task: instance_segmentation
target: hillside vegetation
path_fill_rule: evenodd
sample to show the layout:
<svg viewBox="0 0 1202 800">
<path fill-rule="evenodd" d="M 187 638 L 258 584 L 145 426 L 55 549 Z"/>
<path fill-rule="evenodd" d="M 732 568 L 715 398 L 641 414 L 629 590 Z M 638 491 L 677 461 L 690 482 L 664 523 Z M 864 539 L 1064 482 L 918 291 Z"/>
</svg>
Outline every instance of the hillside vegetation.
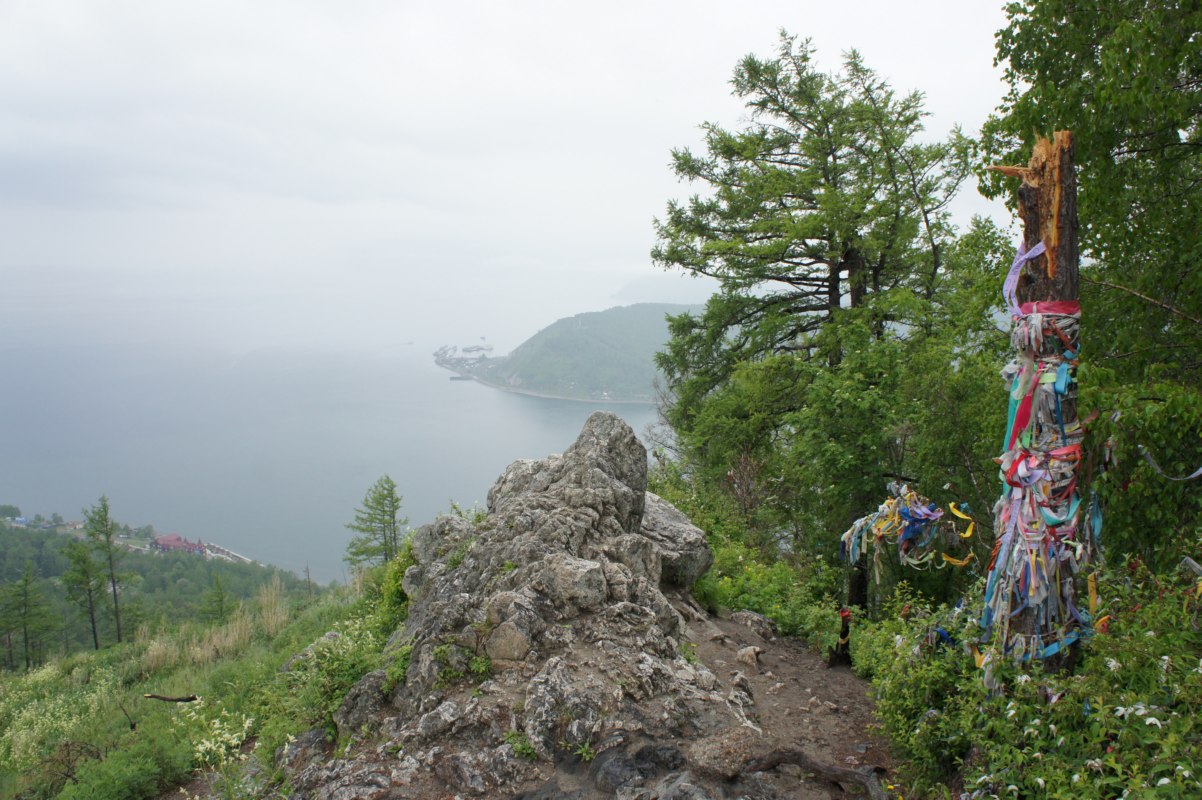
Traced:
<svg viewBox="0 0 1202 800">
<path fill-rule="evenodd" d="M 443 365 L 491 385 L 521 392 L 572 399 L 602 401 L 654 401 L 655 355 L 669 340 L 667 316 L 688 313 L 693 307 L 679 305 L 646 303 L 581 314 L 559 320 L 540 331 L 504 357 L 454 358 Z"/>
</svg>

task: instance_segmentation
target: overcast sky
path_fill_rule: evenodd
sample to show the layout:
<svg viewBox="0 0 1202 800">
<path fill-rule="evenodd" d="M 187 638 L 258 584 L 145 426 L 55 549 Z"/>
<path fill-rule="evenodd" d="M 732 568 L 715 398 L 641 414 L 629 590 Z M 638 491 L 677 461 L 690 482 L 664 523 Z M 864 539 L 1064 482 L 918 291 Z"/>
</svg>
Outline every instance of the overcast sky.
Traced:
<svg viewBox="0 0 1202 800">
<path fill-rule="evenodd" d="M 560 316 L 636 301 L 698 301 L 705 293 L 695 281 L 666 275 L 649 264 L 653 220 L 671 199 L 692 193 L 668 168 L 671 148 L 697 145 L 702 121 L 737 126 L 744 115 L 727 82 L 744 54 L 772 55 L 780 28 L 814 40 L 823 64 L 833 70 L 852 46 L 897 89 L 925 91 L 932 137 L 941 137 L 957 122 L 974 133 L 1001 96 L 1000 72 L 992 66 L 994 33 L 1002 24 L 1001 2 L 766 2 L 485 2 L 242 0 L 99 2 L 92 0 L 0 0 L 0 353 L 46 339 L 118 345 L 141 342 L 235 353 L 278 347 L 387 349 L 405 343 L 462 343 L 486 335 L 502 353 Z M 990 208 L 966 185 L 959 218 Z"/>
</svg>

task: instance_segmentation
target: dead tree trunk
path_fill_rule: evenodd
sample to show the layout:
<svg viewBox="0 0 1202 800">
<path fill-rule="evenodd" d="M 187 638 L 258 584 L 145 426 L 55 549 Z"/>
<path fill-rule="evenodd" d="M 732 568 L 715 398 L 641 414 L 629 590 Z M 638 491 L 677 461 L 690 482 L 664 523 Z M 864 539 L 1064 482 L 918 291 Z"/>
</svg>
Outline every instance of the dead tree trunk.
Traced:
<svg viewBox="0 0 1202 800">
<path fill-rule="evenodd" d="M 992 168 L 1023 180 L 1018 192 L 1018 212 L 1024 223 L 1024 242 L 1007 278 L 1004 290 L 1013 320 L 1012 342 L 1015 348 L 1007 437 L 1001 463 L 1005 487 L 995 513 L 995 535 L 999 537 L 986 590 L 986 620 L 998 649 L 1016 660 L 1043 659 L 1050 667 L 1062 664 L 1084 621 L 1074 603 L 1074 577 L 1081 565 L 1077 560 L 1078 520 L 1084 516 L 1077 484 L 1083 429 L 1077 417 L 1076 367 L 1080 324 L 1076 195 L 1071 131 L 1058 131 L 1051 140 L 1038 140 L 1028 166 Z"/>
</svg>

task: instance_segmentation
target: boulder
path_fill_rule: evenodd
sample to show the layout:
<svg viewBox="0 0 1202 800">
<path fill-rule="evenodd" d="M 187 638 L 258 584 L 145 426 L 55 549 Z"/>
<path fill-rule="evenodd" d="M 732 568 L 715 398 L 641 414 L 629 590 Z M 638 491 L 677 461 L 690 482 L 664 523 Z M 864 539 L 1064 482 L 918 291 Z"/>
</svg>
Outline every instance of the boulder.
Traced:
<svg viewBox="0 0 1202 800">
<path fill-rule="evenodd" d="M 663 582 L 671 586 L 690 588 L 713 564 L 713 555 L 708 545 L 704 532 L 692 524 L 685 515 L 659 496 L 648 492 L 640 533 L 652 542 L 660 556 Z"/>
</svg>

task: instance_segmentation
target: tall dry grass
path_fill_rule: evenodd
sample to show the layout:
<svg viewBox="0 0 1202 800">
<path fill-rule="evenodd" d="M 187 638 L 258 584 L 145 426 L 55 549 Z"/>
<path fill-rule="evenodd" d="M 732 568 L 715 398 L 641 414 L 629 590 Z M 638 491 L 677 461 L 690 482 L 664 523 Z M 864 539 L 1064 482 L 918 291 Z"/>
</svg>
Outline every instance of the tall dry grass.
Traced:
<svg viewBox="0 0 1202 800">
<path fill-rule="evenodd" d="M 282 631 L 289 621 L 289 614 L 288 603 L 278 576 L 273 576 L 272 581 L 260 588 L 256 601 L 260 628 L 268 639 L 272 639 Z"/>
</svg>

